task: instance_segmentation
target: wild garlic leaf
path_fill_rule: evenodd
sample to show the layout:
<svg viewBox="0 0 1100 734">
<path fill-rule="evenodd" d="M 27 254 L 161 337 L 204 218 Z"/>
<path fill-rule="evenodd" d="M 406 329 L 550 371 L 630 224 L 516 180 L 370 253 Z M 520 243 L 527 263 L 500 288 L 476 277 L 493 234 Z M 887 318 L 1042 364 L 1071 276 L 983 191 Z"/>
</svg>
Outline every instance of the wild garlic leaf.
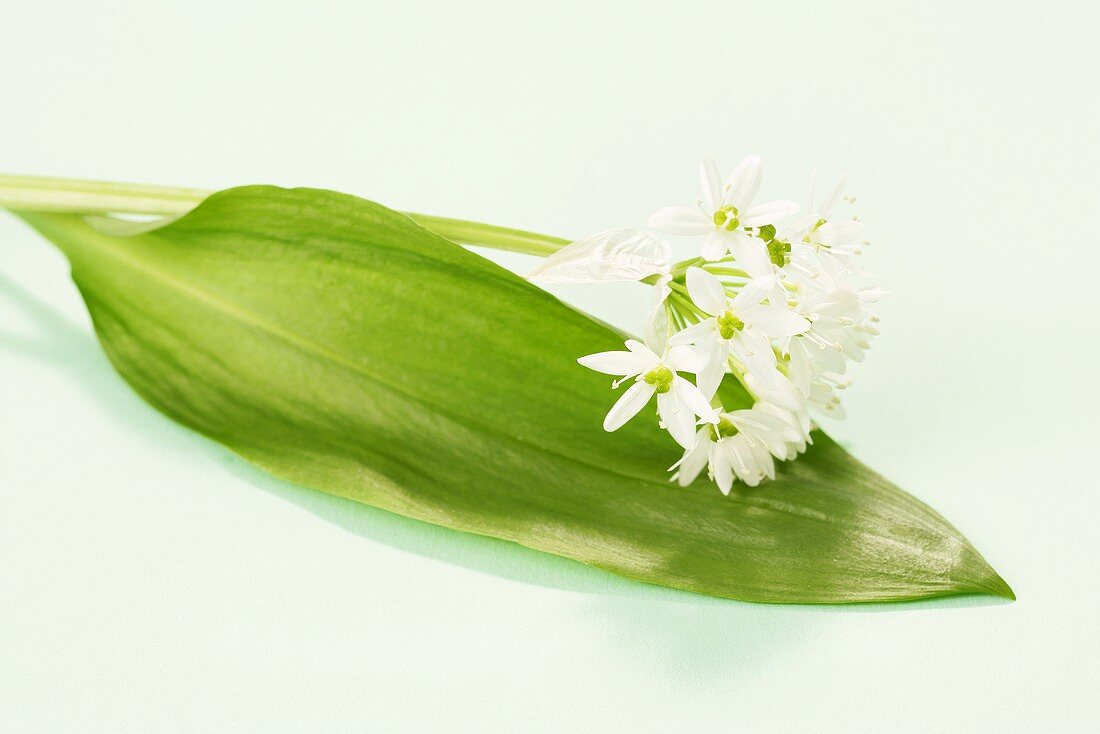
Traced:
<svg viewBox="0 0 1100 734">
<path fill-rule="evenodd" d="M 599 429 L 611 401 L 605 377 L 577 366 L 576 356 L 618 348 L 623 336 L 498 266 L 378 204 L 328 191 L 254 186 L 216 193 L 192 212 L 155 230 L 110 233 L 75 215 L 26 213 L 21 216 L 66 253 L 102 344 L 118 372 L 156 409 L 223 444 L 271 473 L 299 484 L 455 529 L 502 538 L 644 581 L 719 596 L 753 601 L 832 603 L 900 600 L 968 593 L 1013 596 L 1010 589 L 963 536 L 931 509 L 857 462 L 820 431 L 806 456 L 781 466 L 778 480 L 723 496 L 703 480 L 685 489 L 668 482 L 665 470 L 681 452 L 652 421 L 633 421 L 612 435 Z M 749 403 L 738 385 L 721 387 L 727 409 Z"/>
</svg>

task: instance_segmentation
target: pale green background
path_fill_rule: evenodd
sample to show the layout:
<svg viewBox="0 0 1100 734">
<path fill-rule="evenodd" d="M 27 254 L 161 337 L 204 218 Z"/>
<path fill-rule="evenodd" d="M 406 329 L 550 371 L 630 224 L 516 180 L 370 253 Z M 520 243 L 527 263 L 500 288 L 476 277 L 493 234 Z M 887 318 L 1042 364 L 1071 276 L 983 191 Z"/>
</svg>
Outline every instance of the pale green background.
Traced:
<svg viewBox="0 0 1100 734">
<path fill-rule="evenodd" d="M 695 198 L 697 156 L 713 152 L 728 166 L 750 151 L 767 159 L 766 196 L 804 198 L 811 165 L 828 177 L 846 169 L 874 244 L 868 261 L 891 292 L 880 337 L 848 398 L 850 420 L 831 429 L 862 459 L 938 509 L 968 535 L 1020 595 L 1015 604 L 968 601 L 854 609 L 782 608 L 723 602 L 632 584 L 572 563 L 405 520 L 278 483 L 144 406 L 106 365 L 60 255 L 11 217 L 0 217 L 0 731 L 104 731 L 1083 731 L 1097 728 L 1098 513 L 1095 478 L 1097 252 L 1098 6 L 1094 3 L 668 3 L 591 3 L 57 2 L 0 0 L 0 171 L 218 187 L 257 182 L 327 186 L 404 208 L 506 224 L 567 236 L 642 222 L 654 208 Z M 646 293 L 627 285 L 564 293 L 596 314 L 635 329 Z"/>
</svg>

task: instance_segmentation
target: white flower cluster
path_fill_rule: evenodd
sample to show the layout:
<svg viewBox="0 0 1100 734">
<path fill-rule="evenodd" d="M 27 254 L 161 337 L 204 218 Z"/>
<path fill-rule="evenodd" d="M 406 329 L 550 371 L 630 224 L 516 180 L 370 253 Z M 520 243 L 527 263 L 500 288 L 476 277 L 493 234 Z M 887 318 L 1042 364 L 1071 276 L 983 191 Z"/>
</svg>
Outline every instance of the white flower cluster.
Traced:
<svg viewBox="0 0 1100 734">
<path fill-rule="evenodd" d="M 646 320 L 645 344 L 628 339 L 625 350 L 591 354 L 577 360 L 587 368 L 618 377 L 612 388 L 633 381 L 607 414 L 603 428 L 612 432 L 639 413 L 656 394 L 659 422 L 686 451 L 670 469 L 681 486 L 691 484 L 704 468 L 725 495 L 737 479 L 752 487 L 775 475 L 775 460 L 793 460 L 811 441 L 811 412 L 838 418 L 845 416 L 836 391 L 848 386 L 847 361 L 862 361 L 878 319 L 870 309 L 886 293 L 866 283 L 868 276 L 855 263 L 864 244 L 862 222 L 833 213 L 842 199 L 845 180 L 842 176 L 818 205 L 813 202 L 812 184 L 808 211 L 802 215 L 793 201 L 754 202 L 763 177 L 762 159 L 749 155 L 722 184 L 715 162 L 707 158 L 701 165 L 703 196 L 694 206 L 668 207 L 653 214 L 646 227 L 661 233 L 703 238 L 699 257 L 672 264 L 672 247 L 657 235 L 637 229 L 614 230 L 578 240 L 546 259 L 530 277 L 549 283 L 645 282 L 655 287 L 654 305 Z M 719 386 L 727 372 L 739 380 L 755 401 L 751 409 L 726 411 L 716 398 Z"/>
</svg>

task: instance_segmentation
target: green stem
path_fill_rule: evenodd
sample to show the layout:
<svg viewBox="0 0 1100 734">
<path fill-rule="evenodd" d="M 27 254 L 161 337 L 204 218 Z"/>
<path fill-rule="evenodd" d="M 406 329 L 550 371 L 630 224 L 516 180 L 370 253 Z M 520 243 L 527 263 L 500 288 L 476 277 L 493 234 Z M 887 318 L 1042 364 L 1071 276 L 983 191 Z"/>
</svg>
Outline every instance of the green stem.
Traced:
<svg viewBox="0 0 1100 734">
<path fill-rule="evenodd" d="M 729 276 L 740 278 L 751 279 L 747 272 L 742 269 L 711 267 L 706 269 L 713 274 Z"/>
<path fill-rule="evenodd" d="M 677 263 L 671 268 L 671 274 L 674 279 L 682 278 L 690 267 L 700 265 L 705 262 L 701 256 L 684 260 Z"/>
<path fill-rule="evenodd" d="M 569 240 L 531 232 L 475 222 L 414 213 L 405 213 L 423 227 L 454 241 L 469 245 L 477 245 L 502 250 L 545 257 L 554 253 L 571 242 Z"/>
<path fill-rule="evenodd" d="M 22 211 L 85 214 L 123 213 L 128 214 L 175 216 L 191 210 L 212 192 L 192 189 L 27 176 L 0 175 L 0 207 Z"/>
<path fill-rule="evenodd" d="M 30 176 L 0 175 L 0 207 L 17 211 L 64 213 L 87 215 L 123 214 L 163 216 L 179 216 L 192 210 L 213 192 L 195 189 Z M 409 217 L 426 228 L 459 243 L 546 257 L 569 244 L 569 240 L 525 231 L 474 222 L 413 213 L 408 213 Z"/>
<path fill-rule="evenodd" d="M 702 321 L 711 317 L 695 306 L 688 296 L 677 291 L 677 289 L 672 289 L 667 298 L 679 305 L 681 309 L 683 309 L 682 313 L 685 317 L 690 316 L 694 317 L 696 321 Z"/>
<path fill-rule="evenodd" d="M 672 304 L 671 299 L 666 299 L 664 303 L 664 308 L 666 316 L 675 331 L 680 331 L 686 328 L 687 324 L 686 320 Z"/>
</svg>

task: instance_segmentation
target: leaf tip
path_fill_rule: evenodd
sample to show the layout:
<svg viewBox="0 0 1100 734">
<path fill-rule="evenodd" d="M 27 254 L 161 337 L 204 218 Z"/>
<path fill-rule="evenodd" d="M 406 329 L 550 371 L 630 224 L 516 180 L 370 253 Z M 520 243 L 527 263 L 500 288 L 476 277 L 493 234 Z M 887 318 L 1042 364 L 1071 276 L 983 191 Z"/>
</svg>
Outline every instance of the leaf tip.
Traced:
<svg viewBox="0 0 1100 734">
<path fill-rule="evenodd" d="M 1017 597 L 1014 591 L 1004 579 L 994 571 L 993 574 L 991 593 L 995 595 L 1006 599 L 1010 601 L 1016 601 Z"/>
<path fill-rule="evenodd" d="M 973 592 L 998 597 L 1014 602 L 1017 598 L 1013 588 L 983 559 L 981 559 L 981 567 L 974 584 Z"/>
</svg>

